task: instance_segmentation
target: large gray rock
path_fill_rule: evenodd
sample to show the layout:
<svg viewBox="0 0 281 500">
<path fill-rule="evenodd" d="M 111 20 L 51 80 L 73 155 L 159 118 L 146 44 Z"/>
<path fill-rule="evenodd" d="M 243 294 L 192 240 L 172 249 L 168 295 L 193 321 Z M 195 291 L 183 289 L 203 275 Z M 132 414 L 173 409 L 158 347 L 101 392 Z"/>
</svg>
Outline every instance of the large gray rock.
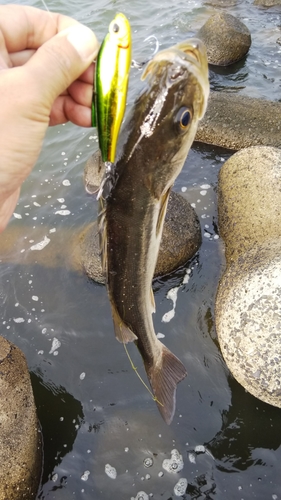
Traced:
<svg viewBox="0 0 281 500">
<path fill-rule="evenodd" d="M 179 194 L 171 192 L 168 204 L 159 254 L 154 276 L 161 276 L 169 273 L 181 266 L 194 256 L 201 243 L 201 232 L 199 220 L 194 210 L 188 202 Z M 89 225 L 80 236 L 80 250 L 82 265 L 87 275 L 92 279 L 102 284 L 106 281 L 101 266 L 98 227 L 96 221 Z"/>
<path fill-rule="evenodd" d="M 222 167 L 219 177 L 218 204 L 220 233 L 225 242 L 227 267 L 218 287 L 215 320 L 221 350 L 227 365 L 234 376 L 251 394 L 270 404 L 281 407 L 281 243 L 281 151 L 275 148 L 265 147 L 253 147 L 241 151 L 232 156 Z"/>
<path fill-rule="evenodd" d="M 0 500 L 29 500 L 35 498 L 39 484 L 41 472 L 41 436 L 37 419 L 32 389 L 29 375 L 25 358 L 21 350 L 2 337 L 0 337 L 0 399 L 1 403 L 0 410 Z"/>
<path fill-rule="evenodd" d="M 207 50 L 208 62 L 213 65 L 226 66 L 233 64 L 243 58 L 248 52 L 251 45 L 251 35 L 245 24 L 235 17 L 230 14 L 223 12 L 217 12 L 216 14 L 212 15 L 200 29 L 195 36 L 203 41 Z"/>
<path fill-rule="evenodd" d="M 205 116 L 199 125 L 196 137 L 196 141 L 215 145 L 235 150 L 256 145 L 263 145 L 281 148 L 281 103 L 264 100 L 265 99 L 254 98 L 226 92 L 211 92 Z"/>
</svg>

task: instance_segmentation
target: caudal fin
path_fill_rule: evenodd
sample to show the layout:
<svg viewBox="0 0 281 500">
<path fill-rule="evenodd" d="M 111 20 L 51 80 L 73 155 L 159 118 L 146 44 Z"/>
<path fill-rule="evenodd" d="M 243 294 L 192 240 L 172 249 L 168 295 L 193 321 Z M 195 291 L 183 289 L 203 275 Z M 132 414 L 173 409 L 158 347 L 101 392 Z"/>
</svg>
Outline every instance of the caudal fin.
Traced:
<svg viewBox="0 0 281 500">
<path fill-rule="evenodd" d="M 177 384 L 186 377 L 187 372 L 181 361 L 168 349 L 162 344 L 162 354 L 161 359 L 157 359 L 153 365 L 145 366 L 147 373 L 156 401 L 159 410 L 164 420 L 167 424 L 171 423 L 175 413 L 176 397 L 176 392 Z"/>
</svg>

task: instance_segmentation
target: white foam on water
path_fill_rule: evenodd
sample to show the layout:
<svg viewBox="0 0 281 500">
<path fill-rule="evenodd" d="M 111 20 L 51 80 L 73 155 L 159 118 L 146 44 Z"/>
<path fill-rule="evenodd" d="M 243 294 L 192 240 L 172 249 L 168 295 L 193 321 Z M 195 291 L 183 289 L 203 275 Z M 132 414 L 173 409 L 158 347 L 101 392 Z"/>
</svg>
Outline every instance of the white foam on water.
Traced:
<svg viewBox="0 0 281 500">
<path fill-rule="evenodd" d="M 38 301 L 39 300 L 38 296 L 32 296 L 32 300 L 34 301 Z"/>
<path fill-rule="evenodd" d="M 149 500 L 149 496 L 143 491 L 141 491 L 137 493 L 136 497 L 131 497 L 131 500 Z"/>
<path fill-rule="evenodd" d="M 52 342 L 51 351 L 50 349 L 49 354 L 51 354 L 58 355 L 56 354 L 55 353 L 60 346 L 61 346 L 61 342 L 56 338 L 54 337 Z"/>
<path fill-rule="evenodd" d="M 40 251 L 46 247 L 50 242 L 51 240 L 46 236 L 44 236 L 44 239 L 40 242 L 36 244 L 31 246 L 30 249 L 30 250 L 35 251 Z"/>
<path fill-rule="evenodd" d="M 19 214 L 15 212 L 14 211 L 13 216 L 17 219 L 22 219 L 22 216 Z"/>
<path fill-rule="evenodd" d="M 62 184 L 65 186 L 70 186 L 71 184 L 69 180 L 67 179 L 66 179 L 62 181 Z"/>
<path fill-rule="evenodd" d="M 54 213 L 57 214 L 64 216 L 69 215 L 71 212 L 68 210 L 59 210 Z"/>
<path fill-rule="evenodd" d="M 85 376 L 86 376 L 85 372 L 82 372 L 79 377 L 81 379 L 79 380 L 84 380 Z"/>
<path fill-rule="evenodd" d="M 196 458 L 194 454 L 193 453 L 189 453 L 188 456 L 190 462 L 194 464 L 196 463 Z"/>
<path fill-rule="evenodd" d="M 184 495 L 186 491 L 188 483 L 186 478 L 180 478 L 179 480 L 174 487 L 174 494 L 179 497 Z"/>
<path fill-rule="evenodd" d="M 14 322 L 19 324 L 20 323 L 26 322 L 25 321 L 25 319 L 21 317 L 17 317 L 19 318 L 13 318 L 13 320 Z"/>
<path fill-rule="evenodd" d="M 163 469 L 170 473 L 177 473 L 183 469 L 184 465 L 183 458 L 181 454 L 175 449 L 174 448 L 171 452 L 171 459 L 165 459 L 162 464 Z"/>
<path fill-rule="evenodd" d="M 60 203 L 64 203 L 65 201 L 65 199 L 63 198 L 59 198 L 56 200 Z"/>
<path fill-rule="evenodd" d="M 106 464 L 105 467 L 105 472 L 109 478 L 110 477 L 112 479 L 116 479 L 117 475 L 117 472 L 115 468 L 109 464 Z"/>
<path fill-rule="evenodd" d="M 81 477 L 81 480 L 86 481 L 88 480 L 90 473 L 90 472 L 91 471 L 88 470 L 84 471 L 84 472 Z"/>
<path fill-rule="evenodd" d="M 156 336 L 158 339 L 165 338 L 165 335 L 159 332 L 156 334 Z"/>
<path fill-rule="evenodd" d="M 208 184 L 203 184 L 199 187 L 204 190 L 207 190 L 212 187 Z"/>
<path fill-rule="evenodd" d="M 206 451 L 206 449 L 204 445 L 196 445 L 194 449 L 195 452 L 198 453 L 205 453 Z"/>
</svg>

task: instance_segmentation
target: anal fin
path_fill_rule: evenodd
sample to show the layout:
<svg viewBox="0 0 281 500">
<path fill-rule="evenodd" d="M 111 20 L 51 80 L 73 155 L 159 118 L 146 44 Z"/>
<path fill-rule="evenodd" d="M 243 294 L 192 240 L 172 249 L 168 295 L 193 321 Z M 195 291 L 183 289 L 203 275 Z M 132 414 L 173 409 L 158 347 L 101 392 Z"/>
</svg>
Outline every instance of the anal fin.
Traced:
<svg viewBox="0 0 281 500">
<path fill-rule="evenodd" d="M 137 337 L 132 331 L 122 320 L 116 308 L 113 304 L 111 304 L 113 320 L 115 332 L 115 335 L 118 341 L 122 343 L 127 344 L 128 342 L 132 342 L 138 339 L 137 338 Z"/>
</svg>

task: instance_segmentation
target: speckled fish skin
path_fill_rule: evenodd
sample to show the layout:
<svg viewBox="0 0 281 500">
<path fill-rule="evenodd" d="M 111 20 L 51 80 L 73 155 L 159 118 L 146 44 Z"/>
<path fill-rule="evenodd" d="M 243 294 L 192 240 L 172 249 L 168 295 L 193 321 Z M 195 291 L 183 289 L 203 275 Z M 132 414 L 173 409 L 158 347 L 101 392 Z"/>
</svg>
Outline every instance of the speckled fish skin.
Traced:
<svg viewBox="0 0 281 500">
<path fill-rule="evenodd" d="M 124 138 L 124 146 L 112 176 L 107 182 L 114 185 L 101 199 L 100 228 L 102 259 L 107 279 L 107 287 L 112 309 L 116 338 L 123 343 L 135 341 L 143 359 L 147 375 L 161 415 L 168 424 L 172 421 L 175 410 L 176 385 L 186 376 L 187 372 L 181 361 L 159 341 L 155 334 L 152 317 L 155 307 L 151 286 L 162 234 L 163 226 L 170 190 L 183 165 L 196 133 L 198 120 L 202 118 L 206 109 L 209 90 L 207 57 L 204 45 L 198 40 L 192 39 L 160 52 L 149 62 L 142 77 L 146 82 L 146 87 L 136 101 L 122 134 Z"/>
<path fill-rule="evenodd" d="M 109 25 L 109 31 L 104 40 L 99 51 L 96 63 L 95 84 L 95 100 L 96 124 L 98 129 L 99 143 L 103 161 L 115 162 L 116 149 L 119 133 L 125 110 L 129 76 L 131 61 L 131 31 L 129 22 L 123 14 L 119 13 Z"/>
</svg>

